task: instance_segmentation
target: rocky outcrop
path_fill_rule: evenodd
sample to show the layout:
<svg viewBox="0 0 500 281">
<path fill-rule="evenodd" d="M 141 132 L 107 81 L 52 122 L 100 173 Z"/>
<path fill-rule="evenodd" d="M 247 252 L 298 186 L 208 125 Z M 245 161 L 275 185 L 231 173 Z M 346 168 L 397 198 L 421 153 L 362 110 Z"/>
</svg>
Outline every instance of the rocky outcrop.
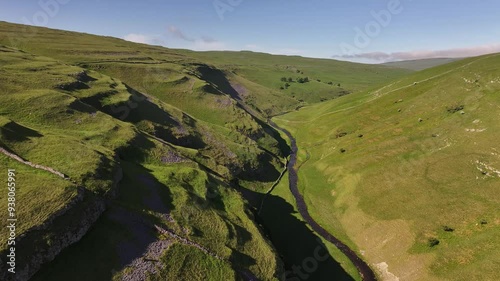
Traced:
<svg viewBox="0 0 500 281">
<path fill-rule="evenodd" d="M 32 228 L 18 237 L 16 241 L 16 273 L 14 274 L 7 272 L 6 267 L 6 251 L 0 252 L 0 280 L 11 281 L 22 281 L 29 280 L 44 264 L 53 260 L 62 250 L 81 239 L 106 209 L 106 197 L 98 196 L 82 187 L 78 187 L 77 195 L 62 209 L 55 213 L 42 224 Z M 114 195 L 118 183 L 122 178 L 123 174 L 121 168 L 118 164 L 114 172 L 114 178 L 113 185 L 107 197 Z M 19 161 L 32 167 L 49 171 L 54 169 L 30 163 L 11 153 L 9 156 Z M 2 153 L 8 155 L 4 149 Z"/>
<path fill-rule="evenodd" d="M 215 253 L 197 243 L 194 242 L 178 235 L 174 232 L 158 225 L 154 225 L 155 229 L 160 233 L 164 235 L 170 236 L 170 237 L 183 244 L 194 247 L 200 250 L 206 254 L 220 260 L 224 260 L 224 259 Z"/>
<path fill-rule="evenodd" d="M 65 213 L 56 218 L 51 218 L 50 223 L 46 223 L 30 231 L 23 234 L 18 240 L 16 245 L 18 260 L 16 267 L 16 273 L 12 275 L 1 267 L 0 279 L 20 281 L 28 280 L 40 269 L 43 264 L 52 260 L 65 248 L 81 239 L 100 216 L 105 209 L 105 205 L 104 200 L 86 198 L 76 204 L 72 208 L 68 208 Z M 6 254 L 2 253 L 2 259 Z M 6 263 L 2 261 L 2 267 Z"/>
</svg>

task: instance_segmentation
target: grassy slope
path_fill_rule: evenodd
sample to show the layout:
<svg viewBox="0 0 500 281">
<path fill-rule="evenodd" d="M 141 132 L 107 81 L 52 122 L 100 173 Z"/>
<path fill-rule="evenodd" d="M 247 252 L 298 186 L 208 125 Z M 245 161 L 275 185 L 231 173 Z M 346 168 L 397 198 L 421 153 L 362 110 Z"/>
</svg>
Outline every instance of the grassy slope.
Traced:
<svg viewBox="0 0 500 281">
<path fill-rule="evenodd" d="M 33 162 L 56 168 L 100 196 L 107 191 L 112 182 L 110 170 L 118 164 L 114 158 L 116 153 L 134 165 L 127 167 L 129 173 L 153 177 L 162 186 L 168 186 L 172 195 L 165 195 L 164 200 L 175 202 L 172 211 L 180 230 L 189 228 L 188 237 L 226 257 L 236 267 L 249 269 L 261 279 L 269 279 L 281 269 L 272 249 L 254 226 L 239 195 L 230 192 L 220 200 L 231 207 L 218 210 L 195 210 L 196 220 L 183 221 L 186 215 L 174 207 L 193 205 L 213 186 L 228 190 L 227 181 L 238 177 L 247 188 L 258 189 L 267 188 L 277 175 L 280 161 L 263 150 L 279 155 L 282 151 L 271 130 L 239 107 L 233 98 L 235 93 L 266 116 L 290 110 L 302 103 L 290 96 L 292 90 L 302 95 L 305 103 L 336 97 L 343 89 L 315 81 L 301 85 L 295 84 L 286 92 L 281 92 L 274 87 L 281 76 L 292 72 L 297 65 L 304 69 L 304 75 L 316 79 L 333 79 L 329 71 L 352 91 L 402 75 L 405 71 L 375 66 L 345 64 L 327 60 L 302 59 L 288 63 L 292 58 L 276 56 L 271 57 L 282 65 L 276 68 L 249 65 L 238 68 L 236 74 L 216 61 L 187 52 L 127 42 L 119 39 L 4 23 L 0 23 L 2 105 L 0 109 L 3 125 L 12 124 L 19 130 L 11 134 L 24 136 L 20 139 L 9 137 L 11 125 L 2 130 L 2 145 Z M 54 280 L 64 279 L 76 272 L 83 278 L 110 278 L 109 273 L 123 267 L 113 250 L 116 245 L 110 241 L 134 240 L 123 225 L 106 215 L 97 224 L 89 235 L 66 251 L 37 277 Z M 26 221 L 30 223 L 20 229 L 40 224 L 73 196 L 67 182 L 55 179 L 54 192 L 41 194 L 33 206 L 55 201 L 54 209 L 44 209 L 40 216 Z M 130 198 L 119 197 L 112 204 L 111 210 L 123 205 L 131 212 L 153 222 L 160 219 L 151 214 L 151 207 Z M 107 261 L 94 275 L 78 264 L 94 254 L 92 245 L 100 245 L 110 250 L 98 258 Z M 163 159 L 174 153 L 192 161 L 190 176 L 183 179 L 183 169 L 177 164 L 165 172 Z M 34 193 L 45 175 L 26 182 L 26 189 Z M 101 239 L 103 234 L 110 231 L 110 225 L 123 229 L 108 240 Z M 204 265 L 204 255 L 194 255 L 189 258 Z M 168 146 L 151 139 L 150 134 L 169 142 Z M 366 80 L 353 80 L 352 73 L 363 74 Z M 169 181 L 164 178 L 163 172 L 174 173 Z M 30 171 L 29 179 L 43 172 Z M 266 55 L 264 59 L 250 58 L 264 63 L 270 58 Z M 173 184 L 181 181 L 192 182 L 181 186 Z M 205 278 L 218 274 L 208 270 Z M 129 155 L 131 146 L 140 150 Z M 119 190 L 128 190 L 134 186 L 121 186 Z M 221 71 L 207 64 L 223 66 Z M 233 60 L 231 53 L 226 53 L 227 60 Z M 139 189 L 136 199 L 144 196 Z"/>
<path fill-rule="evenodd" d="M 237 105 L 228 94 L 223 93 L 210 81 L 199 79 L 197 69 L 200 62 L 168 49 L 127 42 L 119 39 L 41 28 L 35 28 L 26 33 L 24 26 L 5 23 L 0 26 L 0 44 L 11 44 L 25 51 L 58 59 L 70 64 L 77 65 L 112 77 L 110 83 L 123 82 L 132 95 L 129 102 L 108 89 L 98 93 L 95 98 L 86 101 L 96 107 L 109 105 L 105 111 L 121 119 L 132 122 L 143 130 L 161 137 L 168 141 L 197 149 L 209 163 L 203 163 L 223 175 L 238 176 L 243 179 L 258 175 L 266 182 L 272 182 L 268 177 L 273 177 L 279 162 L 275 159 L 261 160 L 269 157 L 261 147 L 277 155 L 282 153 L 273 135 Z M 177 117 L 172 124 L 164 124 L 170 116 Z M 33 36 L 17 36 L 16 34 L 33 34 Z M 156 105 L 148 104 L 152 99 Z"/>
<path fill-rule="evenodd" d="M 327 59 L 316 59 L 293 56 L 272 55 L 245 51 L 241 52 L 194 52 L 182 50 L 177 50 L 182 53 L 213 64 L 231 74 L 236 84 L 240 84 L 247 88 L 248 98 L 256 107 L 271 114 L 280 113 L 275 110 L 269 110 L 269 104 L 278 105 L 291 100 L 300 101 L 300 104 L 310 104 L 338 97 L 348 92 L 355 92 L 376 85 L 381 85 L 411 72 L 411 71 L 387 66 L 358 64 Z M 291 77 L 293 81 L 288 89 L 279 90 L 285 83 L 281 81 L 281 77 Z M 312 82 L 301 84 L 296 82 L 298 77 L 308 77 Z M 268 89 L 264 92 L 254 84 L 263 86 Z M 334 85 L 328 85 L 330 81 Z"/>
<path fill-rule="evenodd" d="M 131 161 L 140 165 L 127 171 L 128 176 L 139 170 L 138 174 L 158 178 L 171 174 L 170 182 L 161 182 L 160 187 L 169 189 L 170 193 L 181 194 L 180 201 L 175 201 L 176 196 L 163 195 L 164 200 L 174 200 L 173 206 L 205 206 L 193 210 L 195 217 L 186 222 L 182 207 L 171 214 L 178 223 L 177 229 L 195 229 L 204 231 L 186 232 L 187 237 L 210 249 L 229 261 L 227 265 L 250 270 L 261 279 L 270 280 L 281 269 L 273 250 L 254 224 L 246 206 L 239 195 L 225 184 L 222 179 L 216 181 L 196 163 L 190 164 L 188 176 L 180 178 L 184 172 L 180 165 L 174 165 L 166 171 L 164 159 L 173 153 L 196 159 L 202 157 L 188 148 L 168 146 L 153 140 L 138 142 L 145 137 L 133 124 L 133 114 L 121 121 L 112 117 L 106 106 L 117 105 L 129 100 L 132 95 L 127 87 L 120 81 L 95 72 L 90 72 L 82 77 L 83 69 L 67 65 L 52 59 L 2 47 L 0 57 L 2 64 L 2 87 L 1 104 L 2 146 L 30 161 L 54 168 L 66 174 L 79 185 L 100 196 L 106 193 L 113 182 L 111 170 L 116 164 L 114 157 L 117 152 L 121 159 Z M 42 280 L 64 280 L 77 272 L 82 280 L 105 280 L 115 270 L 120 271 L 124 264 L 117 262 L 117 242 L 138 239 L 122 232 L 113 233 L 113 243 L 103 237 L 121 228 L 124 232 L 128 231 L 120 222 L 108 225 L 110 218 L 105 215 L 83 242 L 69 248 L 67 253 L 75 250 L 80 254 L 64 254 L 40 274 Z M 25 205 L 17 212 L 23 219 L 18 227 L 19 235 L 31 227 L 40 225 L 61 208 L 74 196 L 76 188 L 71 183 L 42 172 L 25 167 L 2 156 L 2 166 L 5 170 L 9 167 L 18 169 L 20 191 L 17 199 Z M 126 206 L 133 213 L 158 224 L 160 214 L 152 215 L 151 205 L 119 197 L 111 206 Z M 86 268 L 78 266 L 97 254 L 92 250 L 97 246 L 111 250 L 98 257 L 109 262 L 93 273 Z M 210 188 L 216 188 L 218 206 L 203 203 Z M 232 148 L 237 153 L 247 151 L 253 155 L 258 155 L 249 142 L 248 147 Z M 198 254 L 191 258 L 196 263 L 203 263 L 208 256 Z M 44 237 L 48 246 L 53 239 L 58 239 L 56 232 Z M 200 281 L 210 277 L 211 271 L 201 273 Z M 225 138 L 220 132 L 212 131 L 223 136 L 213 136 L 219 141 Z M 143 190 L 134 197 L 139 198 L 148 192 Z M 204 127 L 191 126 L 188 130 L 200 130 Z M 123 150 L 131 145 L 139 147 L 134 150 Z M 144 107 L 156 104 L 143 102 Z M 229 145 L 236 146 L 241 144 L 225 142 Z M 179 124 L 189 125 L 178 119 Z M 141 183 L 137 181 L 135 187 L 140 187 Z M 233 229 L 245 229 L 244 233 Z M 149 165 L 145 171 L 142 165 Z M 172 183 L 186 183 L 180 186 Z M 51 208 L 44 208 L 48 203 Z"/>
<path fill-rule="evenodd" d="M 418 71 L 438 66 L 460 60 L 459 58 L 437 58 L 433 59 L 427 59 L 413 60 L 393 62 L 385 63 L 381 65 L 383 65 L 411 70 Z"/>
<path fill-rule="evenodd" d="M 1 130 L 0 141 L 2 147 L 36 164 L 52 167 L 70 177 L 74 184 L 51 175 L 47 172 L 37 171 L 30 167 L 20 167 L 21 191 L 19 201 L 27 200 L 31 203 L 22 209 L 29 212 L 20 223 L 20 233 L 42 222 L 64 205 L 69 198 L 69 194 L 76 193 L 76 185 L 84 186 L 93 193 L 106 194 L 113 180 L 111 171 L 117 166 L 114 160 L 114 150 L 132 138 L 134 133 L 131 127 L 102 113 L 96 111 L 78 101 L 75 97 L 62 90 L 56 90 L 58 86 L 74 79 L 72 75 L 80 69 L 61 64 L 51 59 L 33 56 L 2 47 L 0 51 L 0 58 L 2 65 L 0 105 Z M 7 159 L 2 162 L 2 167 L 21 165 Z M 43 74 L 33 69 L 46 69 Z M 42 208 L 52 201 L 51 208 Z M 41 183 L 48 189 L 39 189 Z M 101 176 L 93 175 L 100 172 L 104 174 Z M 29 206 L 32 210 L 25 210 Z"/>
<path fill-rule="evenodd" d="M 272 241 L 279 253 L 283 256 L 283 260 L 289 271 L 294 265 L 303 268 L 303 262 L 312 256 L 314 256 L 314 252 L 318 246 L 325 247 L 333 259 L 318 262 L 318 269 L 314 270 L 308 278 L 312 280 L 329 280 L 331 276 L 335 276 L 340 280 L 362 280 L 356 268 L 345 255 L 341 253 L 337 247 L 324 239 L 311 230 L 310 226 L 306 224 L 298 212 L 295 200 L 290 190 L 289 186 L 288 173 L 285 173 L 282 179 L 265 200 L 259 215 L 262 219 Z M 303 150 L 299 150 L 298 155 L 297 166 L 300 167 L 309 161 L 309 155 Z M 289 278 L 297 277 L 297 275 L 292 274 L 287 276 Z"/>
<path fill-rule="evenodd" d="M 404 280 L 495 280 L 500 260 L 497 250 L 499 233 L 498 189 L 500 177 L 499 134 L 498 121 L 499 113 L 500 74 L 497 67 L 500 62 L 499 54 L 460 61 L 419 72 L 377 90 L 352 95 L 330 102 L 308 107 L 296 112 L 277 118 L 277 122 L 289 129 L 296 135 L 300 149 L 309 151 L 311 158 L 300 170 L 300 183 L 311 212 L 322 225 L 359 250 L 363 250 L 368 261 L 381 267 L 385 261 L 389 266 L 388 271 Z M 433 247 L 428 246 L 431 239 L 438 239 L 440 243 Z"/>
<path fill-rule="evenodd" d="M 333 276 L 337 277 L 340 280 L 362 280 L 356 268 L 352 264 L 334 245 L 316 235 L 303 220 L 297 210 L 294 198 L 289 189 L 287 173 L 280 182 L 270 196 L 266 200 L 260 215 L 268 229 L 271 238 L 278 251 L 285 257 L 284 262 L 289 266 L 298 266 L 303 267 L 303 262 L 308 258 L 314 256 L 314 250 L 319 246 L 326 247 L 334 260 L 318 261 L 319 268 L 309 275 L 310 280 L 327 280 Z M 291 275 L 287 277 L 296 277 L 296 275 Z M 282 227 L 285 223 L 286 227 Z"/>
<path fill-rule="evenodd" d="M 204 85 L 204 81 L 200 81 L 195 69 L 200 65 L 212 65 L 218 68 L 231 87 L 220 89 L 228 94 L 233 91 L 239 93 L 246 102 L 265 115 L 274 115 L 294 109 L 298 106 L 335 98 L 348 92 L 357 91 L 375 85 L 381 85 L 411 72 L 407 70 L 385 66 L 357 64 L 332 60 L 282 56 L 248 52 L 194 52 L 186 50 L 177 50 L 128 42 L 120 39 L 41 28 L 36 28 L 6 23 L 1 23 L 0 28 L 0 43 L 19 48 L 26 51 L 59 59 L 72 64 L 79 64 L 86 68 L 101 70 L 107 74 L 116 75 L 126 83 L 130 80 L 140 82 L 134 86 L 141 91 L 161 92 L 162 96 L 168 102 L 191 114 L 200 110 L 207 111 L 196 104 L 212 105 L 215 110 L 220 108 L 216 101 L 202 100 L 197 103 L 185 98 L 185 93 Z M 288 90 L 278 90 L 284 83 L 279 80 L 283 76 L 292 77 L 295 81 L 297 77 L 309 77 L 312 82 L 304 84 L 293 82 Z M 226 116 L 224 112 L 213 110 L 202 115 L 208 119 L 213 115 Z M 333 82 L 333 86 L 326 83 Z"/>
</svg>

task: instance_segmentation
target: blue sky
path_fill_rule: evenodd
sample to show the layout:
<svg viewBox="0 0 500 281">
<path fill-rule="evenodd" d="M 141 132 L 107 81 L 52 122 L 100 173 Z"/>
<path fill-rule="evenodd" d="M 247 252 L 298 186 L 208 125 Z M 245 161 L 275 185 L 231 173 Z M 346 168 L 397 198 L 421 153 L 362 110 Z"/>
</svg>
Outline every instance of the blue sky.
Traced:
<svg viewBox="0 0 500 281">
<path fill-rule="evenodd" d="M 174 48 L 185 48 L 197 50 L 249 50 L 281 54 L 340 59 L 365 62 L 375 62 L 416 58 L 452 56 L 467 56 L 491 52 L 500 52 L 500 1 L 492 0 L 473 1 L 459 0 L 347 0 L 343 1 L 317 0 L 145 0 L 138 1 L 118 0 L 36 0 L 16 1 L 0 0 L 0 20 L 19 23 L 27 23 L 55 28 L 124 38 L 128 40 L 162 45 Z"/>
</svg>

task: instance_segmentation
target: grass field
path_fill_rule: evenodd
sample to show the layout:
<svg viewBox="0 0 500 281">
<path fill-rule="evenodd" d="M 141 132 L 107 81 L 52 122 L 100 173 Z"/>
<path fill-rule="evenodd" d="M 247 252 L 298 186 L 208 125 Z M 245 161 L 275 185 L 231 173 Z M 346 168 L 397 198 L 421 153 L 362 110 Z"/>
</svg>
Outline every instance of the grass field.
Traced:
<svg viewBox="0 0 500 281">
<path fill-rule="evenodd" d="M 268 190 L 278 177 L 289 148 L 282 136 L 265 122 L 271 116 L 296 136 L 299 146 L 299 186 L 314 219 L 356 251 L 385 277 L 403 280 L 492 280 L 499 265 L 498 245 L 499 229 L 498 197 L 500 154 L 498 126 L 500 78 L 498 55 L 463 60 L 418 72 L 391 67 L 247 52 L 194 52 L 133 43 L 118 39 L 0 22 L 0 147 L 26 160 L 65 174 L 66 179 L 19 162 L 0 153 L 0 169 L 15 168 L 19 177 L 18 199 L 20 203 L 18 235 L 28 235 L 20 259 L 47 252 L 76 232 L 85 232 L 71 246 L 64 244 L 53 261 L 44 264 L 33 280 L 117 280 L 140 273 L 143 280 L 243 280 L 250 275 L 262 280 L 279 280 L 289 268 L 304 263 L 317 246 L 326 247 L 333 258 L 323 262 L 311 275 L 311 280 L 328 280 L 332 275 L 347 280 L 361 280 L 353 264 L 332 245 L 318 237 L 298 214 L 285 178 L 269 196 L 258 219 L 250 202 Z M 116 174 L 121 170 L 124 177 L 119 183 Z M 79 229 L 77 224 L 84 224 L 91 228 Z M 88 260 L 96 261 L 91 271 Z M 241 194 L 252 195 L 246 201 Z M 0 234 L 7 235 L 5 227 Z"/>
<path fill-rule="evenodd" d="M 78 232 L 75 222 L 85 222 L 89 212 L 95 212 L 93 202 L 114 198 L 116 180 L 114 172 L 119 166 L 125 173 L 123 183 L 118 186 L 118 197 L 108 203 L 108 210 L 81 241 L 69 247 L 52 263 L 45 265 L 34 280 L 67 280 L 69 276 L 82 280 L 106 280 L 130 270 L 130 263 L 144 254 L 147 247 L 156 243 L 170 243 L 168 238 L 159 236 L 151 230 L 152 224 L 160 224 L 172 228 L 186 239 L 211 250 L 223 258 L 228 270 L 238 279 L 237 270 L 246 270 L 264 280 L 272 280 L 280 271 L 281 266 L 273 247 L 260 233 L 245 202 L 227 183 L 235 177 L 246 178 L 250 188 L 258 188 L 274 180 L 272 171 L 279 167 L 279 160 L 260 147 L 265 147 L 278 154 L 282 153 L 275 140 L 247 113 L 235 106 L 235 102 L 221 92 L 207 93 L 202 87 L 210 87 L 206 81 L 198 80 L 195 86 L 201 89 L 188 92 L 194 107 L 187 108 L 194 116 L 172 105 L 154 89 L 144 89 L 129 76 L 122 77 L 126 82 L 91 67 L 85 69 L 48 47 L 37 49 L 39 54 L 28 53 L 31 45 L 25 45 L 25 49 L 4 46 L 0 47 L 1 74 L 0 143 L 3 148 L 36 165 L 42 165 L 63 173 L 68 179 L 63 179 L 44 171 L 35 169 L 1 155 L 1 169 L 13 168 L 17 170 L 19 207 L 18 213 L 23 219 L 18 226 L 18 235 L 26 235 L 30 229 L 39 229 L 36 240 L 18 240 L 20 259 L 27 260 L 32 251 L 43 256 L 50 248 L 60 250 L 53 242 Z M 200 114 L 195 110 L 209 101 L 216 103 L 215 96 L 230 102 L 225 110 L 209 110 Z M 133 231 L 120 215 L 141 218 L 146 226 Z M 202 252 L 185 258 L 197 264 L 209 262 L 212 257 Z M 143 177 L 155 183 L 154 200 L 148 197 L 147 183 L 140 181 Z M 87 263 L 89 259 L 105 261 L 94 271 L 88 271 Z M 199 280 L 213 279 L 219 273 L 209 271 L 200 273 Z M 189 271 L 178 272 L 178 280 L 191 280 Z M 183 67 L 171 65 L 161 69 L 173 73 Z M 253 185 L 249 178 L 253 173 L 264 175 Z M 83 198 L 76 201 L 78 186 L 85 190 Z M 39 38 L 50 38 L 47 30 L 40 29 Z M 118 250 L 128 244 L 131 253 L 125 255 Z M 133 85 L 156 96 L 140 93 Z M 164 249 L 165 260 L 170 260 L 170 253 Z M 140 65 L 138 71 L 148 71 L 147 67 Z M 173 251 L 175 258 L 185 251 Z M 100 254 L 96 254 L 96 249 L 108 249 Z M 165 220 L 164 215 L 170 215 L 173 221 Z M 7 237 L 7 229 L 2 229 L 3 237 Z M 197 96 L 210 96 L 198 101 Z M 2 25 L 3 32 L 12 31 Z M 55 32 L 63 38 L 67 33 Z M 158 211 L 157 206 L 167 206 Z M 61 55 L 54 58 L 45 55 Z"/>
<path fill-rule="evenodd" d="M 325 227 L 362 252 L 365 258 L 387 278 L 398 277 L 402 280 L 495 280 L 500 257 L 494 246 L 499 244 L 499 215 L 497 189 L 500 184 L 498 134 L 500 75 L 497 66 L 500 62 L 498 54 L 459 61 L 416 73 L 379 89 L 351 95 L 329 102 L 304 108 L 299 111 L 275 118 L 276 122 L 288 129 L 296 136 L 300 149 L 310 154 L 310 160 L 301 167 L 299 182 L 313 216 Z"/>
<path fill-rule="evenodd" d="M 279 253 L 283 255 L 285 264 L 288 270 L 292 270 L 293 265 L 303 267 L 304 261 L 314 256 L 316 248 L 327 249 L 333 259 L 318 262 L 318 268 L 308 275 L 309 280 L 327 280 L 333 276 L 340 280 L 361 280 L 356 268 L 350 262 L 335 246 L 321 238 L 311 230 L 298 213 L 293 196 L 289 190 L 287 174 L 285 175 L 280 183 L 266 200 L 260 214 L 273 242 Z M 291 274 L 287 277 L 298 277 L 295 275 Z"/>
<path fill-rule="evenodd" d="M 385 63 L 383 65 L 401 68 L 417 71 L 418 71 L 430 68 L 460 60 L 460 58 L 435 58 L 431 59 L 427 59 L 413 60 L 401 61 Z"/>
<path fill-rule="evenodd" d="M 314 59 L 295 56 L 282 56 L 244 51 L 240 52 L 194 52 L 182 50 L 177 50 L 182 53 L 213 64 L 226 72 L 236 85 L 241 85 L 245 88 L 244 92 L 247 96 L 245 100 L 268 115 L 273 115 L 283 112 L 283 109 L 294 109 L 291 107 L 279 109 L 281 104 L 297 104 L 301 106 L 333 99 L 351 92 L 356 92 L 376 85 L 380 85 L 412 72 L 399 68 L 376 65 L 367 65 L 323 59 Z M 310 83 L 298 83 L 296 79 L 309 77 Z M 284 77 L 292 79 L 292 82 L 284 82 L 280 80 Z M 291 85 L 285 89 L 280 89 L 286 83 Z M 256 85 L 264 86 L 265 90 Z"/>
</svg>

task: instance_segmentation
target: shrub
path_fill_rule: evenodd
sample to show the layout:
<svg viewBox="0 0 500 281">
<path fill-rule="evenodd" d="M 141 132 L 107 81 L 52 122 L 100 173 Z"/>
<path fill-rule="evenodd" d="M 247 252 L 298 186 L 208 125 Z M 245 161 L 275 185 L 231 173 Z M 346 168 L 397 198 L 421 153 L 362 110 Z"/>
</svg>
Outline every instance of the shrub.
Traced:
<svg viewBox="0 0 500 281">
<path fill-rule="evenodd" d="M 336 135 L 334 136 L 337 138 L 341 138 L 347 135 L 347 132 L 337 131 Z"/>
<path fill-rule="evenodd" d="M 443 226 L 443 230 L 447 232 L 453 232 L 454 230 L 454 229 L 448 226 Z"/>
<path fill-rule="evenodd" d="M 429 247 L 433 247 L 437 246 L 440 242 L 437 238 L 430 238 L 429 237 L 428 242 Z"/>
<path fill-rule="evenodd" d="M 299 77 L 298 79 L 297 77 L 297 82 L 300 83 L 308 83 L 310 81 L 308 77 L 302 78 L 303 77 Z"/>
<path fill-rule="evenodd" d="M 447 111 L 450 113 L 455 113 L 463 110 L 464 109 L 464 105 L 452 105 L 447 108 Z"/>
</svg>

